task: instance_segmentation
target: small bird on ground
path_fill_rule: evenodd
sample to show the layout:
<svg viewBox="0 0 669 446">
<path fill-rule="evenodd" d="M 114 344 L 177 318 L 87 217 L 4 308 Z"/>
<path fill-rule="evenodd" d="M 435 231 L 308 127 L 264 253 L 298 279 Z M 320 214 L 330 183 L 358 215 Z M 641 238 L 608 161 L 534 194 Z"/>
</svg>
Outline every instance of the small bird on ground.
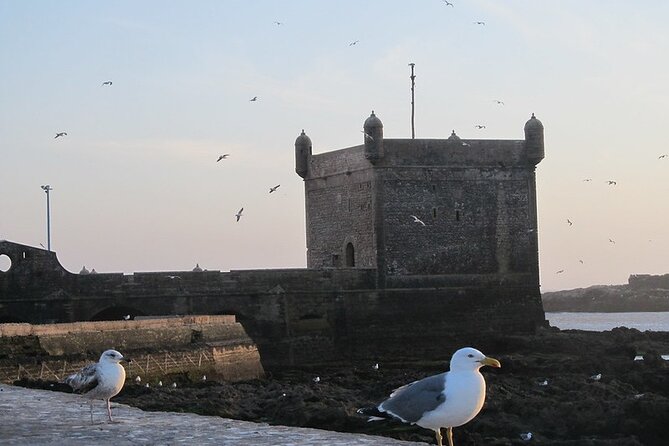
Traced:
<svg viewBox="0 0 669 446">
<path fill-rule="evenodd" d="M 171 280 L 177 280 L 181 279 L 181 277 L 177 275 L 167 275 L 166 277 Z"/>
<path fill-rule="evenodd" d="M 314 383 L 320 383 L 321 379 L 319 376 L 314 377 L 312 380 Z"/>
<path fill-rule="evenodd" d="M 421 224 L 422 226 L 426 226 L 426 224 L 416 216 L 414 215 L 410 215 L 411 218 L 413 218 L 413 222 Z"/>
<path fill-rule="evenodd" d="M 65 136 L 67 136 L 67 133 L 65 132 L 59 132 L 55 135 L 54 139 L 57 138 Z"/>
<path fill-rule="evenodd" d="M 485 129 L 486 127 L 486 125 L 475 125 L 475 128 L 480 129 Z"/>
<path fill-rule="evenodd" d="M 544 379 L 543 381 L 538 382 L 538 385 L 543 387 L 544 386 L 548 386 L 549 382 L 548 379 Z"/>
<path fill-rule="evenodd" d="M 75 392 L 82 393 L 85 397 L 90 399 L 90 404 L 91 424 L 93 421 L 93 399 L 101 399 L 106 401 L 109 421 L 113 422 L 110 399 L 119 393 L 123 387 L 126 375 L 125 370 L 120 363 L 122 361 L 128 361 L 122 354 L 115 350 L 105 350 L 97 363 L 87 365 L 78 372 L 67 377 L 64 382 L 70 386 Z"/>
<path fill-rule="evenodd" d="M 135 382 L 139 384 L 139 382 L 140 384 L 142 380 L 140 376 L 138 375 L 137 377 L 136 375 Z"/>
<path fill-rule="evenodd" d="M 205 375 L 203 375 L 201 379 L 204 383 L 205 382 L 207 381 L 207 376 Z"/>
<path fill-rule="evenodd" d="M 600 381 L 602 377 L 602 374 L 600 373 L 593 375 L 590 378 L 590 380 L 595 381 Z"/>
<path fill-rule="evenodd" d="M 110 86 L 112 85 L 112 81 L 106 81 L 102 83 L 102 87 L 103 86 L 107 85 Z"/>
<path fill-rule="evenodd" d="M 126 321 L 131 319 L 131 315 L 127 314 L 129 315 L 124 315 L 123 318 L 123 320 L 127 320 Z"/>
<path fill-rule="evenodd" d="M 375 363 L 372 367 L 373 370 L 378 371 L 379 369 L 379 364 L 377 363 Z"/>
<path fill-rule="evenodd" d="M 520 438 L 524 441 L 528 441 L 532 439 L 533 438 L 533 434 L 530 432 L 526 432 L 528 433 L 522 433 L 520 434 Z"/>
<path fill-rule="evenodd" d="M 356 40 L 354 41 L 350 43 L 349 42 L 349 46 L 353 46 L 357 44 L 358 42 L 359 44 L 359 40 Z"/>
<path fill-rule="evenodd" d="M 237 223 L 238 222 L 239 222 L 243 212 L 244 208 L 242 207 L 235 215 Z"/>
<path fill-rule="evenodd" d="M 438 446 L 442 446 L 441 428 L 447 428 L 447 438 L 449 446 L 453 446 L 453 427 L 461 426 L 472 420 L 480 411 L 484 403 L 486 391 L 486 383 L 479 370 L 483 366 L 501 367 L 500 361 L 487 357 L 475 348 L 467 347 L 454 352 L 450 362 L 450 371 L 412 382 L 395 390 L 390 397 L 375 407 L 360 408 L 357 413 L 370 416 L 369 421 L 392 419 L 434 430 Z"/>
<path fill-rule="evenodd" d="M 177 388 L 177 383 L 175 382 L 173 382 L 171 386 L 173 388 Z"/>
<path fill-rule="evenodd" d="M 229 156 L 229 154 L 222 154 L 224 155 L 219 155 L 219 156 L 216 162 L 218 162 L 222 160 L 227 159 Z"/>
<path fill-rule="evenodd" d="M 272 193 L 276 191 L 280 186 L 280 184 L 273 187 L 270 187 L 269 192 L 270 193 Z"/>
<path fill-rule="evenodd" d="M 162 381 L 160 380 L 157 385 L 160 387 L 164 386 L 163 385 Z"/>
<path fill-rule="evenodd" d="M 259 97 L 255 96 L 249 100 L 251 101 L 249 102 L 254 102 L 259 100 Z"/>
</svg>

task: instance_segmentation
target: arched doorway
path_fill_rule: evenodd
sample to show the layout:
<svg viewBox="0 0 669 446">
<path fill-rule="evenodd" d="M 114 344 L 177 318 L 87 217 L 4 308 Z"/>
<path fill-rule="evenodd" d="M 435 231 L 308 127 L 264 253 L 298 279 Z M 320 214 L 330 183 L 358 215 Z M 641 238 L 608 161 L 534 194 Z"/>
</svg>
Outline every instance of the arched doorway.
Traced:
<svg viewBox="0 0 669 446">
<path fill-rule="evenodd" d="M 345 251 L 346 267 L 355 267 L 355 256 L 354 247 L 353 245 L 350 241 L 346 246 Z"/>
</svg>

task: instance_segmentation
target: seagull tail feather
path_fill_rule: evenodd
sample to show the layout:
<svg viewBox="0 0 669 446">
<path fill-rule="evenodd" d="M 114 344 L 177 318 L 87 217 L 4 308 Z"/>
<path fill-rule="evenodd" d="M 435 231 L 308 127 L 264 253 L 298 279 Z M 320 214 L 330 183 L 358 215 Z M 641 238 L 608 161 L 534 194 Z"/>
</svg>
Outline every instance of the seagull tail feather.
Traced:
<svg viewBox="0 0 669 446">
<path fill-rule="evenodd" d="M 390 414 L 383 412 L 379 411 L 378 407 L 374 406 L 364 407 L 357 410 L 357 414 L 368 416 L 368 422 L 385 420 L 392 419 L 397 419 Z"/>
</svg>

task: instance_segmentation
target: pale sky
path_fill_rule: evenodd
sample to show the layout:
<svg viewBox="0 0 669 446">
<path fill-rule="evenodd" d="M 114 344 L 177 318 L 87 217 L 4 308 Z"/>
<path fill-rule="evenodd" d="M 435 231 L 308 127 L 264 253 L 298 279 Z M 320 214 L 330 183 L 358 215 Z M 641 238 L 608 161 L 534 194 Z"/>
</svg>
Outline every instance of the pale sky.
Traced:
<svg viewBox="0 0 669 446">
<path fill-rule="evenodd" d="M 416 64 L 416 137 L 447 138 L 453 128 L 463 138 L 522 139 L 524 122 L 534 113 L 544 123 L 546 156 L 537 169 L 541 285 L 543 291 L 625 282 L 631 273 L 669 273 L 669 156 L 667 125 L 669 90 L 669 1 L 452 0 L 453 8 L 438 0 L 388 0 L 84 1 L 0 0 L 0 238 L 35 246 L 46 245 L 46 198 L 39 185 L 51 184 L 52 248 L 65 268 L 76 273 L 84 266 L 103 272 L 190 270 L 196 265 L 217 270 L 306 266 L 303 181 L 294 171 L 294 141 L 303 128 L 312 139 L 315 154 L 362 143 L 362 122 L 373 109 L 383 122 L 386 138 L 410 138 L 409 61 Z M 242 206 L 245 214 L 238 224 L 233 216 Z M 231 155 L 217 164 L 219 154 Z M 270 186 L 282 185 L 270 195 Z"/>
</svg>

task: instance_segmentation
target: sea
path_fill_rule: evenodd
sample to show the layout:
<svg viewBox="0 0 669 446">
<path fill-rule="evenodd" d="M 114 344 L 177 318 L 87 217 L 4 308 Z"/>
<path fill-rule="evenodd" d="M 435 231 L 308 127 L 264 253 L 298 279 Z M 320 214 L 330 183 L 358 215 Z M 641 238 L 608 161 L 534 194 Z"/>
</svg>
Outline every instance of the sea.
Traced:
<svg viewBox="0 0 669 446">
<path fill-rule="evenodd" d="M 635 328 L 641 331 L 665 331 L 669 332 L 669 312 L 637 312 L 615 313 L 577 312 L 546 312 L 546 318 L 551 325 L 564 330 L 568 329 L 572 329 L 592 331 L 607 331 L 617 327 Z"/>
</svg>

